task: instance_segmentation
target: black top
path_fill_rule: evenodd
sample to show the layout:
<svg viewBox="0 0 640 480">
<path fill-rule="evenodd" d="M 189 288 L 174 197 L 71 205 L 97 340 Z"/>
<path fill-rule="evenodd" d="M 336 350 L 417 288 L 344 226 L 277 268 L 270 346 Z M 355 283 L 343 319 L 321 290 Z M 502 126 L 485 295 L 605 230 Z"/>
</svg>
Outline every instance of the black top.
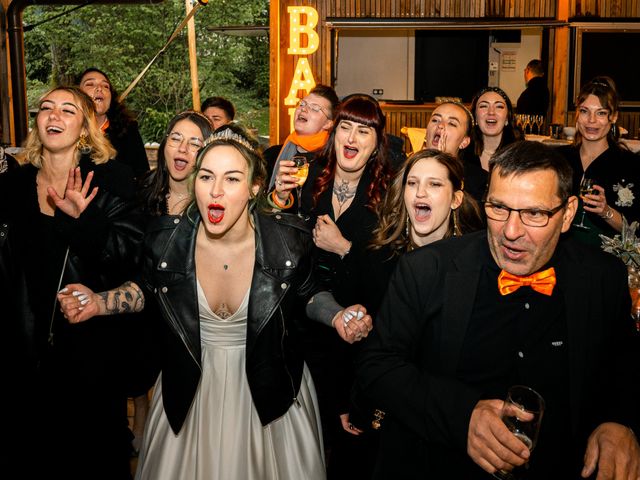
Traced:
<svg viewBox="0 0 640 480">
<path fill-rule="evenodd" d="M 596 158 L 585 171 L 581 163 L 579 148 L 572 145 L 559 147 L 559 151 L 567 158 L 573 168 L 573 194 L 579 197 L 580 189 L 580 183 L 583 176 L 594 179 L 596 184 L 604 188 L 608 206 L 623 214 L 629 223 L 640 220 L 640 157 L 626 149 L 615 145 L 611 146 Z M 617 233 L 601 218 L 597 214 L 586 212 L 584 223 L 589 226 L 590 230 L 571 229 L 572 234 L 582 241 L 600 246 L 601 242 L 598 235 L 603 234 L 611 237 Z M 576 216 L 574 223 L 580 222 L 583 211 L 581 207 Z"/>
<path fill-rule="evenodd" d="M 570 432 L 568 394 L 568 343 L 563 293 L 556 287 L 551 296 L 546 296 L 525 286 L 506 296 L 500 294 L 497 285 L 497 279 L 500 271 L 487 249 L 483 252 L 482 267 L 474 309 L 464 339 L 460 361 L 457 368 L 457 375 L 460 380 L 480 390 L 484 399 L 504 399 L 510 385 L 526 385 L 540 393 L 547 405 L 544 415 L 538 443 L 531 458 L 529 475 L 535 475 L 539 478 L 571 478 L 571 471 L 574 459 L 567 452 L 568 445 L 559 439 L 567 439 Z M 477 468 L 476 478 L 491 478 Z M 552 260 L 542 270 L 554 265 Z"/>
<path fill-rule="evenodd" d="M 134 121 L 127 125 L 126 129 L 117 135 L 112 132 L 110 126 L 105 133 L 117 152 L 115 160 L 128 166 L 133 171 L 135 178 L 141 178 L 144 173 L 150 169 L 143 141 L 139 132 L 137 123 Z"/>
<path fill-rule="evenodd" d="M 549 104 L 549 90 L 547 86 L 546 79 L 541 76 L 534 77 L 527 83 L 527 87 L 521 94 L 517 101 L 516 107 L 516 111 L 518 114 L 541 115 L 546 116 Z"/>
</svg>

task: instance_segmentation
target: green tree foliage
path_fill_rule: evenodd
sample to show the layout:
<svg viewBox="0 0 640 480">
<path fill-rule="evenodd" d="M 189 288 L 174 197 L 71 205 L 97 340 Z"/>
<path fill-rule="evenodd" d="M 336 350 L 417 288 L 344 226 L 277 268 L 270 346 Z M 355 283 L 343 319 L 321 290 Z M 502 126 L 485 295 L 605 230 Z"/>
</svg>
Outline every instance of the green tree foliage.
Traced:
<svg viewBox="0 0 640 480">
<path fill-rule="evenodd" d="M 80 72 L 91 65 L 106 71 L 120 94 L 165 44 L 185 15 L 185 3 L 181 0 L 165 0 L 156 4 L 123 5 L 90 5 L 71 11 L 75 7 L 31 6 L 24 13 L 28 101 L 31 108 L 35 107 L 39 96 L 50 87 L 59 83 L 73 83 Z M 261 134 L 267 134 L 269 81 L 269 47 L 267 38 L 228 36 L 212 32 L 208 27 L 238 25 L 268 25 L 268 0 L 211 0 L 207 6 L 199 9 L 195 16 L 200 98 L 217 95 L 228 97 L 238 110 L 237 119 L 259 130 Z M 169 119 L 177 112 L 193 107 L 186 27 L 169 46 L 125 100 L 127 107 L 137 115 L 144 141 L 159 141 Z"/>
</svg>

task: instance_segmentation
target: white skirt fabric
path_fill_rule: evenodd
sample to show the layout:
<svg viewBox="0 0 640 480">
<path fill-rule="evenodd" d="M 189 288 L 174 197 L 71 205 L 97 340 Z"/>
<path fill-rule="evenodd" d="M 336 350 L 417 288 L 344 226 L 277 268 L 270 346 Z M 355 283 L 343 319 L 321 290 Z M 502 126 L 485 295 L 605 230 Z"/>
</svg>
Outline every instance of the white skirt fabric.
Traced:
<svg viewBox="0 0 640 480">
<path fill-rule="evenodd" d="M 245 371 L 245 348 L 249 291 L 245 296 L 241 306 L 231 317 L 223 320 L 211 311 L 201 288 L 198 283 L 203 370 L 199 387 L 183 427 L 177 435 L 172 431 L 163 408 L 161 374 L 156 384 L 138 462 L 136 480 L 249 480 L 254 479 L 275 480 L 326 479 L 322 438 L 315 389 L 308 369 L 305 365 L 298 399 L 283 416 L 266 426 L 261 424 L 250 393 Z"/>
</svg>

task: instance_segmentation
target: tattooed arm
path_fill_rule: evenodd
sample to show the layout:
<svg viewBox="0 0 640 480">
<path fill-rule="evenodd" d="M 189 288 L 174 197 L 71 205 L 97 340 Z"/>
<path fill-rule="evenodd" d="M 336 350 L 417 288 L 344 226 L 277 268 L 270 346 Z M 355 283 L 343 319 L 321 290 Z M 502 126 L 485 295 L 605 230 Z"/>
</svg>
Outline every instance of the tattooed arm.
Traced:
<svg viewBox="0 0 640 480">
<path fill-rule="evenodd" d="M 144 294 L 136 283 L 129 281 L 119 287 L 108 291 L 96 293 L 82 284 L 69 284 L 59 292 L 57 296 L 63 313 L 70 323 L 77 323 L 85 321 L 95 316 L 137 312 L 143 310 L 145 302 Z"/>
</svg>

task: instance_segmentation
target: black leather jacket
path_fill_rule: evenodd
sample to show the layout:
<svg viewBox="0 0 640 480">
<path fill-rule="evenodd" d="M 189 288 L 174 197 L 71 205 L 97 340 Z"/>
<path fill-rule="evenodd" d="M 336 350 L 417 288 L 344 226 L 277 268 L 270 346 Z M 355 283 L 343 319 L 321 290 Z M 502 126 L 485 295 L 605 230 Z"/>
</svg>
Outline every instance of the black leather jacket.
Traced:
<svg viewBox="0 0 640 480">
<path fill-rule="evenodd" d="M 0 176 L 0 223 L 5 231 L 0 240 L 0 300 L 3 306 L 5 335 L 2 344 L 6 343 L 12 359 L 28 375 L 35 373 L 46 343 L 52 312 L 56 315 L 54 330 L 71 334 L 92 328 L 72 329 L 63 318 L 54 302 L 55 290 L 44 294 L 29 287 L 32 283 L 27 273 L 46 269 L 41 262 L 42 252 L 54 247 L 40 240 L 40 214 L 36 186 L 37 169 L 31 165 L 25 165 Z M 97 291 L 116 287 L 134 274 L 139 260 L 144 227 L 141 217 L 126 196 L 132 197 L 135 189 L 130 169 L 113 162 L 95 166 L 86 156 L 80 163 L 83 179 L 89 171 L 95 171 L 92 186 L 99 186 L 98 194 L 79 218 L 74 219 L 57 210 L 53 218 L 53 228 L 60 245 L 69 245 L 69 253 L 60 285 L 76 282 L 82 283 Z M 62 271 L 62 262 L 54 267 L 58 271 Z"/>
<path fill-rule="evenodd" d="M 296 340 L 297 325 L 303 320 L 306 301 L 318 291 L 313 274 L 313 243 L 307 227 L 294 215 L 253 213 L 256 238 L 255 262 L 248 307 L 248 322 L 246 344 L 246 373 L 253 400 L 261 421 L 265 425 L 283 415 L 296 400 L 301 382 L 303 367 L 303 357 Z M 142 283 L 147 293 L 155 296 L 167 325 L 162 372 L 162 388 L 164 409 L 174 432 L 179 432 L 191 406 L 201 375 L 201 343 L 194 256 L 196 236 L 201 217 L 195 212 L 181 217 L 161 217 L 149 229 L 145 238 L 144 269 Z"/>
</svg>

